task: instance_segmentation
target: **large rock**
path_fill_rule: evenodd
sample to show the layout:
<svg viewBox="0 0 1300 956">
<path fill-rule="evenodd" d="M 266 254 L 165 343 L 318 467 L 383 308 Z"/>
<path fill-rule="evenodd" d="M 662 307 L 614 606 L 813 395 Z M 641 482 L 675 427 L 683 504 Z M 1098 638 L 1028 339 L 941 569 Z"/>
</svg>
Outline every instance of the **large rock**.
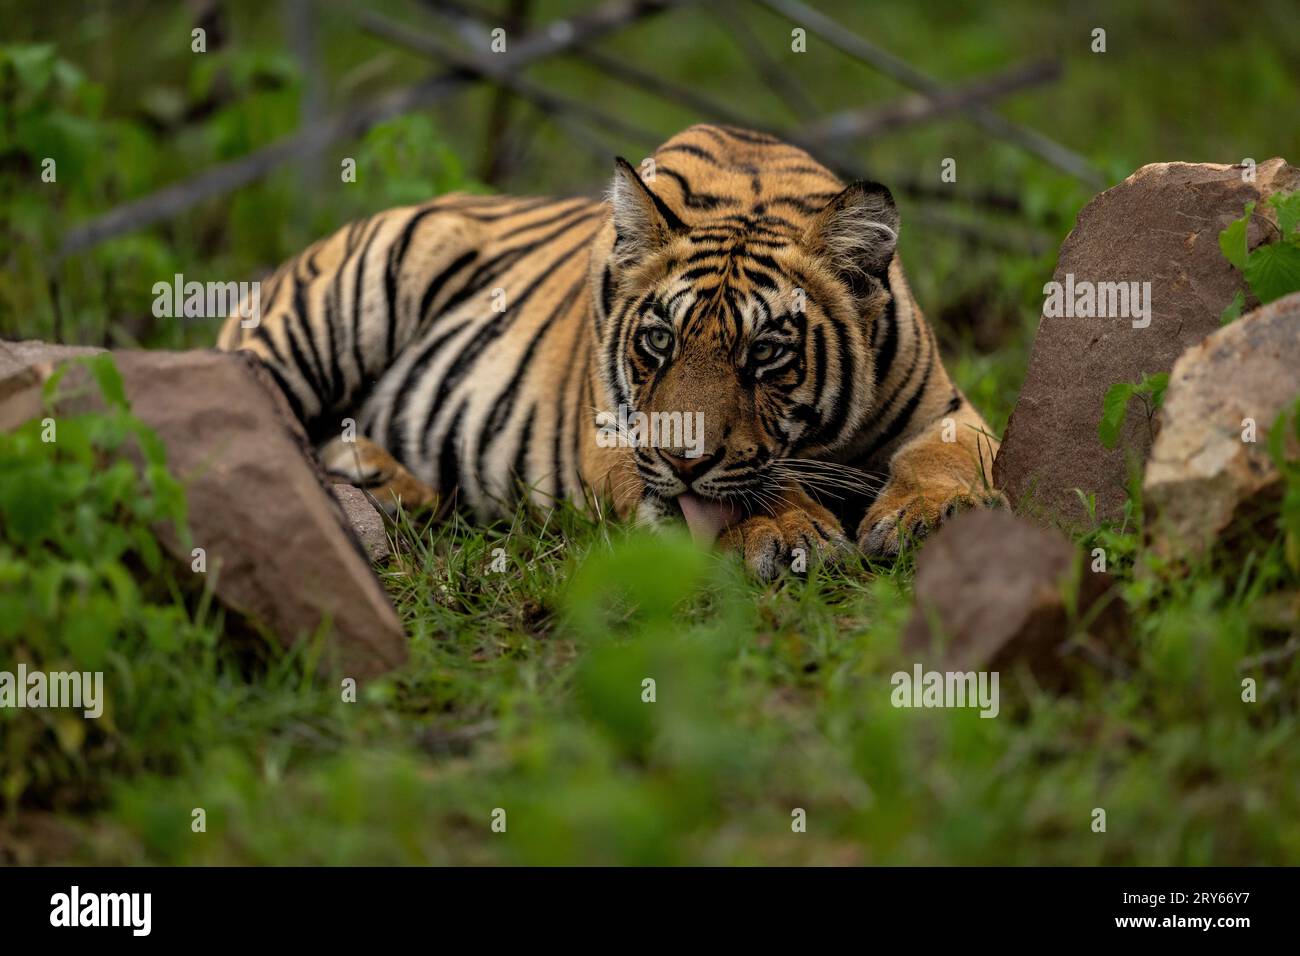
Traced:
<svg viewBox="0 0 1300 956">
<path fill-rule="evenodd" d="M 1127 629 L 1126 616 L 1108 573 L 1092 570 L 1093 558 L 1084 556 L 1059 532 L 1039 526 L 1005 511 L 980 509 L 960 515 L 926 543 L 918 557 L 913 614 L 903 635 L 902 650 L 907 659 L 938 671 L 1003 671 L 1025 663 L 1043 686 L 1058 688 L 1070 682 L 1076 662 L 1106 663 Z"/>
<path fill-rule="evenodd" d="M 1175 163 L 1147 165 L 1117 186 L 1100 194 L 1080 212 L 1076 225 L 1062 246 L 1054 281 L 1064 284 L 1069 273 L 1076 282 L 1151 282 L 1150 326 L 1136 329 L 1129 318 L 1042 317 L 1023 386 L 994 465 L 995 484 L 1007 493 L 1014 507 L 1067 527 L 1084 527 L 1089 519 L 1075 489 L 1096 494 L 1098 517 L 1116 519 L 1122 514 L 1132 461 L 1140 466 L 1150 447 L 1151 433 L 1144 416 L 1130 413 L 1118 447 L 1108 451 L 1096 436 L 1106 390 L 1117 382 L 1138 382 L 1143 374 L 1169 371 L 1179 354 L 1218 328 L 1222 312 L 1238 291 L 1246 292 L 1242 275 L 1225 260 L 1218 245 L 1218 232 L 1243 214 L 1245 202 L 1300 188 L 1300 171 L 1277 158 L 1258 165 L 1254 182 L 1244 182 L 1241 166 Z M 1268 228 L 1257 219 L 1249 225 L 1248 242 L 1252 248 L 1268 238 Z"/>
<path fill-rule="evenodd" d="M 1273 516 L 1270 500 L 1280 493 L 1282 480 L 1267 447 L 1268 431 L 1279 415 L 1300 397 L 1300 292 L 1258 309 L 1214 333 L 1182 355 L 1175 363 L 1160 415 L 1161 426 L 1146 469 L 1144 485 L 1152 550 L 1165 557 L 1194 556 L 1203 553 L 1213 541 L 1233 530 L 1250 527 L 1260 515 Z M 1300 453 L 1291 432 L 1290 454 Z"/>
<path fill-rule="evenodd" d="M 167 447 L 169 469 L 186 484 L 192 544 L 205 550 L 207 582 L 225 606 L 275 634 L 287 646 L 327 625 L 330 662 L 346 675 L 365 680 L 399 665 L 406 659 L 406 639 L 396 614 L 312 456 L 306 437 L 272 380 L 254 359 L 241 353 L 124 351 L 113 353 L 134 414 L 156 431 Z M 53 361 L 66 357 L 58 346 L 49 352 L 32 343 L 0 343 L 0 388 L 0 427 L 10 427 L 33 416 L 40 409 L 39 386 Z M 94 406 L 93 389 L 81 389 L 82 396 L 60 400 L 57 413 L 72 414 Z M 169 528 L 159 528 L 160 541 L 188 568 L 193 560 Z M 89 378 L 72 368 L 60 393 L 70 395 Z"/>
</svg>

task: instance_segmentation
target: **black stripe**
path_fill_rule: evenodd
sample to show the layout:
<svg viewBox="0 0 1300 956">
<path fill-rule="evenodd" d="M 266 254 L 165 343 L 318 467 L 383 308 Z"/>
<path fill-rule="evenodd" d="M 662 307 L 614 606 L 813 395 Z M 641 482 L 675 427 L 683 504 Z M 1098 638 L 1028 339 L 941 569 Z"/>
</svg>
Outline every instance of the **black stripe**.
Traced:
<svg viewBox="0 0 1300 956">
<path fill-rule="evenodd" d="M 525 213 L 541 207 L 553 204 L 557 201 L 548 197 L 541 197 L 522 201 L 502 211 L 487 213 L 470 212 L 453 206 L 445 208 L 449 211 L 455 211 L 457 214 L 478 222 L 489 222 L 496 221 Z M 482 200 L 508 199 L 511 197 L 476 197 Z"/>
<path fill-rule="evenodd" d="M 785 146 L 783 142 L 768 134 L 743 129 L 727 125 L 715 125 L 714 128 L 737 140 L 751 144 Z"/>
<path fill-rule="evenodd" d="M 352 333 L 352 348 L 363 382 L 371 377 L 368 366 L 363 357 L 361 349 L 361 327 L 363 312 L 363 286 L 366 263 L 371 249 L 385 222 L 385 217 L 380 216 L 364 245 L 357 263 L 354 290 Z"/>
<path fill-rule="evenodd" d="M 849 396 L 855 393 L 855 362 L 846 327 L 839 322 L 831 321 L 831 325 L 836 337 L 837 350 L 841 368 L 840 372 L 839 387 L 832 405 L 831 413 L 822 432 L 825 438 L 833 442 L 838 438 L 838 434 L 847 420 L 850 404 Z"/>
<path fill-rule="evenodd" d="M 899 412 L 890 422 L 887 428 L 876 438 L 863 456 L 863 460 L 869 461 L 882 449 L 899 436 L 910 422 L 927 387 L 930 376 L 933 370 L 933 361 L 929 361 L 919 385 L 911 397 Z"/>
<path fill-rule="evenodd" d="M 612 308 L 613 293 L 612 282 L 612 275 L 609 263 L 605 263 L 602 271 L 600 291 L 601 313 L 601 320 L 607 319 Z"/>
<path fill-rule="evenodd" d="M 387 365 L 393 357 L 396 345 L 395 341 L 398 318 L 398 284 L 402 267 L 411 244 L 414 232 L 419 225 L 427 216 L 440 211 L 437 207 L 426 207 L 413 215 L 403 229 L 398 242 L 390 248 L 385 275 L 388 320 L 386 332 L 386 343 L 383 364 Z M 415 322 L 419 322 L 422 313 L 415 317 Z"/>
<path fill-rule="evenodd" d="M 400 414 L 408 409 L 411 392 L 418 388 L 426 368 L 444 344 L 468 326 L 471 320 L 466 319 L 443 332 L 424 346 L 407 371 L 400 385 L 388 404 L 389 415 L 384 446 L 396 460 L 406 462 L 406 442 L 399 424 Z"/>
<path fill-rule="evenodd" d="M 448 496 L 459 484 L 459 453 L 457 446 L 461 424 L 467 408 L 468 400 L 464 400 L 459 407 L 443 440 L 438 459 L 438 474 L 437 491 L 444 497 Z"/>
<path fill-rule="evenodd" d="M 494 439 L 502 433 L 513 409 L 515 398 L 521 383 L 530 370 L 533 356 L 541 341 L 549 331 L 556 319 L 566 313 L 586 285 L 588 278 L 584 275 L 578 279 L 545 319 L 531 339 L 523 354 L 516 364 L 515 371 L 509 382 L 496 399 L 480 430 L 478 448 L 475 466 L 478 473 L 482 473 L 485 457 Z"/>
<path fill-rule="evenodd" d="M 896 354 L 898 343 L 898 334 L 896 310 L 896 300 L 891 296 L 873 331 L 873 339 L 883 335 L 883 340 L 874 352 L 873 363 L 874 378 L 877 387 L 883 387 Z"/>
<path fill-rule="evenodd" d="M 263 363 L 265 368 L 269 371 L 288 401 L 295 416 L 301 422 L 305 422 L 304 409 L 296 394 L 274 364 Z"/>
<path fill-rule="evenodd" d="M 422 295 L 417 317 L 421 330 L 430 317 L 430 311 L 437 295 L 451 278 L 475 260 L 478 255 L 478 250 L 470 250 L 460 256 L 451 263 L 441 272 L 432 279 Z"/>
<path fill-rule="evenodd" d="M 526 488 L 531 488 L 532 484 L 527 471 L 527 455 L 531 441 L 531 435 L 537 408 L 535 403 L 529 409 L 518 444 L 512 471 Z M 480 467 L 479 474 L 480 484 L 486 487 Z M 522 493 L 526 494 L 525 490 L 521 489 Z"/>
<path fill-rule="evenodd" d="M 670 152 L 683 152 L 704 160 L 716 166 L 724 165 L 719 161 L 717 157 L 700 147 L 688 144 L 674 144 L 661 147 L 655 152 L 658 154 Z"/>
<path fill-rule="evenodd" d="M 294 333 L 291 317 L 285 314 L 282 322 L 293 363 L 299 376 L 308 386 L 313 395 L 319 398 L 320 392 L 319 384 L 315 380 L 311 367 Z"/>
<path fill-rule="evenodd" d="M 469 372 L 474 362 L 490 344 L 494 341 L 512 324 L 514 316 L 521 314 L 523 306 L 550 276 L 574 255 L 589 248 L 590 236 L 586 236 L 580 241 L 549 262 L 514 301 L 510 308 L 484 323 L 456 357 L 439 384 L 436 396 L 429 409 L 420 438 L 420 451 L 427 454 L 427 446 L 438 412 L 451 393 Z"/>
<path fill-rule="evenodd" d="M 556 240 L 572 229 L 603 215 L 599 210 L 594 213 L 588 213 L 574 217 L 571 221 L 535 240 L 500 252 L 496 256 L 481 263 L 463 287 L 449 298 L 442 308 L 444 312 L 449 311 L 480 291 L 530 253 L 539 249 L 549 250 Z"/>
<path fill-rule="evenodd" d="M 738 200 L 729 197 L 712 194 L 695 193 L 686 177 L 672 170 L 661 167 L 657 170 L 657 174 L 669 176 L 678 183 L 682 193 L 682 201 L 687 209 L 711 210 L 721 206 L 733 207 L 739 204 Z"/>
<path fill-rule="evenodd" d="M 326 389 L 324 366 L 317 349 L 312 327 L 310 323 L 306 299 L 306 283 L 298 276 L 295 268 L 293 278 L 293 317 L 286 316 L 284 321 L 292 344 L 292 319 L 296 318 L 309 348 L 312 360 L 312 379 L 314 389 L 323 406 Z"/>
<path fill-rule="evenodd" d="M 582 199 L 578 204 L 562 210 L 551 216 L 531 221 L 513 228 L 496 236 L 495 241 L 502 241 L 514 238 L 532 229 L 544 227 L 559 221 L 586 207 L 589 211 L 593 211 L 588 201 Z M 558 201 L 555 205 L 561 205 Z"/>
</svg>

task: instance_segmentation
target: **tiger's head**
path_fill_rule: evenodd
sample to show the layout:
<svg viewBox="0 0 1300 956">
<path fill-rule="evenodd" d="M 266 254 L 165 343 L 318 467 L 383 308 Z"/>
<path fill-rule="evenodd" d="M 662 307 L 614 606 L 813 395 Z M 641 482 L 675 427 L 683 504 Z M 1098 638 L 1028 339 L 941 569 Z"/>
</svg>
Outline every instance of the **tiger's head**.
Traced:
<svg viewBox="0 0 1300 956">
<path fill-rule="evenodd" d="M 862 427 L 875 395 L 871 326 L 890 301 L 888 272 L 894 257 L 900 219 L 889 191 L 877 183 L 857 182 L 845 187 L 801 151 L 753 133 L 757 143 L 668 144 L 656 153 L 653 181 L 619 158 L 610 197 L 612 216 L 593 254 L 592 282 L 600 371 L 611 410 L 639 427 L 628 443 L 645 492 L 638 512 L 645 520 L 680 513 L 712 534 L 764 505 L 788 458 L 814 458 L 842 446 Z"/>
</svg>

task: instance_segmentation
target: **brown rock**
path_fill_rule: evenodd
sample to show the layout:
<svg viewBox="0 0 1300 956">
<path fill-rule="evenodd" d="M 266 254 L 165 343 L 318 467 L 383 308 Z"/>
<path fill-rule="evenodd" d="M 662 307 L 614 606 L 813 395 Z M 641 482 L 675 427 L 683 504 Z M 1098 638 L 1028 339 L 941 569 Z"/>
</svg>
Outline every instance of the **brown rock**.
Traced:
<svg viewBox="0 0 1300 956">
<path fill-rule="evenodd" d="M 353 531 L 372 563 L 380 561 L 391 556 L 387 533 L 382 516 L 364 491 L 350 484 L 336 483 L 330 488 L 343 510 Z"/>
<path fill-rule="evenodd" d="M 1150 327 L 1136 329 L 1129 318 L 1041 318 L 1026 378 L 993 468 L 995 481 L 1016 508 L 1069 527 L 1086 527 L 1088 516 L 1074 489 L 1096 493 L 1098 517 L 1114 519 L 1122 515 L 1131 461 L 1143 462 L 1152 439 L 1144 416 L 1130 413 L 1118 447 L 1108 451 L 1096 437 L 1105 392 L 1113 384 L 1168 370 L 1183 351 L 1219 327 L 1221 313 L 1238 291 L 1246 292 L 1242 276 L 1222 257 L 1217 235 L 1229 222 L 1242 216 L 1245 202 L 1300 188 L 1300 171 L 1277 158 L 1258 164 L 1255 183 L 1243 182 L 1241 166 L 1173 163 L 1146 165 L 1120 184 L 1094 198 L 1080 213 L 1075 227 L 1062 246 L 1054 281 L 1064 284 L 1069 273 L 1076 282 L 1151 282 Z M 1252 248 L 1267 239 L 1266 227 L 1256 220 L 1248 228 L 1248 243 Z"/>
<path fill-rule="evenodd" d="M 958 516 L 925 545 L 918 558 L 913 615 L 903 636 L 902 649 L 908 659 L 939 671 L 1005 670 L 1024 662 L 1043 685 L 1057 688 L 1069 682 L 1073 663 L 1083 660 L 1108 661 L 1107 648 L 1118 643 L 1126 629 L 1125 612 L 1106 573 L 1094 571 L 1072 543 L 1059 533 L 1000 510 L 976 510 Z"/>
<path fill-rule="evenodd" d="M 1268 431 L 1280 413 L 1300 397 L 1300 292 L 1260 308 L 1212 334 L 1184 353 L 1175 363 L 1160 415 L 1161 426 L 1147 466 L 1143 485 L 1153 552 L 1165 557 L 1199 555 L 1230 528 L 1252 524 L 1254 516 L 1273 514 L 1267 503 L 1281 491 L 1281 476 L 1270 455 L 1267 442 Z M 1255 423 L 1255 442 L 1242 440 L 1248 418 Z M 1298 453 L 1292 437 L 1290 453 Z"/>
<path fill-rule="evenodd" d="M 52 373 L 56 364 L 66 360 L 105 351 L 99 348 L 47 344 L 39 341 L 0 341 L 0 429 L 8 430 L 37 416 L 42 410 L 41 392 L 38 386 Z"/>
<path fill-rule="evenodd" d="M 248 355 L 211 351 L 177 352 L 114 352 L 133 413 L 156 431 L 167 447 L 169 469 L 186 484 L 192 544 L 205 550 L 208 582 L 224 605 L 273 632 L 286 647 L 328 625 L 330 662 L 346 675 L 365 680 L 399 665 L 406 659 L 406 640 L 400 622 L 312 456 L 304 432 L 266 372 Z M 28 342 L 21 353 L 6 345 L 9 358 L 35 363 L 0 382 L 35 381 L 25 391 L 13 390 L 0 406 L 21 410 L 30 406 L 47 355 Z M 193 560 L 169 528 L 158 529 L 163 545 L 188 568 Z M 60 400 L 60 413 L 75 413 L 94 406 L 96 400 L 85 397 Z M 89 379 L 77 369 L 66 378 L 69 393 Z M 0 408 L 0 424 L 13 416 Z"/>
<path fill-rule="evenodd" d="M 94 347 L 61 345 L 32 340 L 26 341 L 0 341 L 0 381 L 34 366 L 44 366 L 49 370 L 57 363 L 73 358 L 101 353 L 104 349 Z"/>
</svg>

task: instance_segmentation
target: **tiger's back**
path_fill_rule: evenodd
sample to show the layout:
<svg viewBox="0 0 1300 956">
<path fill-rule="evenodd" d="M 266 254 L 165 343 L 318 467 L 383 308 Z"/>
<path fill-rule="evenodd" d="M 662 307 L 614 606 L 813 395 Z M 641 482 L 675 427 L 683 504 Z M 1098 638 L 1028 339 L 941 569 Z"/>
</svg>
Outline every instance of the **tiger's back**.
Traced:
<svg viewBox="0 0 1300 956">
<path fill-rule="evenodd" d="M 358 431 L 380 445 L 434 490 L 455 488 L 469 506 L 485 516 L 513 496 L 515 475 L 543 496 L 565 497 L 579 490 L 579 405 L 594 405 L 590 377 L 578 373 L 591 344 L 582 324 L 588 308 L 588 251 L 605 213 L 600 203 L 584 199 L 550 200 L 456 194 L 418 206 L 393 209 L 352 224 L 304 251 L 268 279 L 263 319 L 255 329 L 243 329 L 237 314 L 228 320 L 219 339 L 220 348 L 253 350 L 271 369 L 295 411 L 317 441 L 341 433 L 340 419 L 354 417 Z"/>
</svg>

